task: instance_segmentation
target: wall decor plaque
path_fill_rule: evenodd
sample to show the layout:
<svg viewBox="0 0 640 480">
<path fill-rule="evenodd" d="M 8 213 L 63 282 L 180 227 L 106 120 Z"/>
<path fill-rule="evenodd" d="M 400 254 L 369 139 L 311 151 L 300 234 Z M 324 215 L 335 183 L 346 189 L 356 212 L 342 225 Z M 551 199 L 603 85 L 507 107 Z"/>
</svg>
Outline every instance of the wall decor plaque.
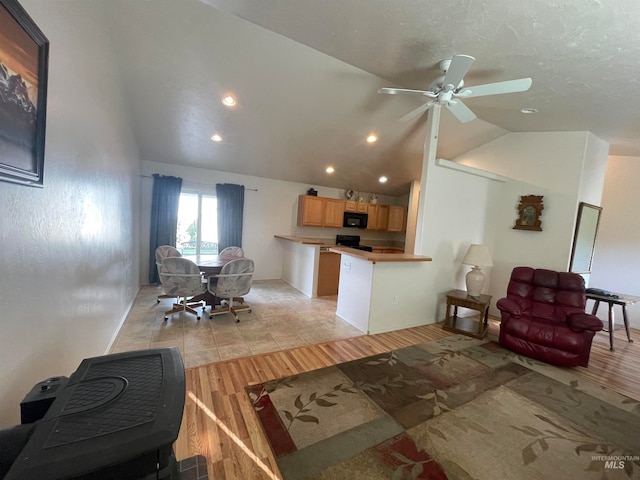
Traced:
<svg viewBox="0 0 640 480">
<path fill-rule="evenodd" d="M 516 220 L 515 226 L 512 228 L 514 229 L 536 231 L 542 231 L 540 218 L 542 210 L 544 209 L 543 202 L 543 196 L 530 195 L 520 196 L 520 202 L 518 206 L 518 210 L 519 216 Z"/>
</svg>

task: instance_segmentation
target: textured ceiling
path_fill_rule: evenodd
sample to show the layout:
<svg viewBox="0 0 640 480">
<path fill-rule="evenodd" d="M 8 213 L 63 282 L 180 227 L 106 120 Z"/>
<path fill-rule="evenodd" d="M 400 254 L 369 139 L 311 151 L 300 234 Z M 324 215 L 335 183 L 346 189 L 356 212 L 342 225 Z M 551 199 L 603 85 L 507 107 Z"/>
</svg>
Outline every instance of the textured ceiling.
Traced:
<svg viewBox="0 0 640 480">
<path fill-rule="evenodd" d="M 443 111 L 438 156 L 450 159 L 509 131 L 590 131 L 611 144 L 611 154 L 640 156 L 639 120 L 640 97 L 636 79 L 640 77 L 640 3 L 636 0 L 490 0 L 409 1 L 405 0 L 181 0 L 111 0 L 105 2 L 140 150 L 144 159 L 384 194 L 406 193 L 410 180 L 419 178 L 424 136 L 424 118 L 408 124 L 396 120 L 422 103 L 421 99 L 376 94 L 381 85 L 424 89 L 439 73 L 438 62 L 455 54 L 473 55 L 477 59 L 464 80 L 468 86 L 530 76 L 534 82 L 529 92 L 463 100 L 479 117 L 464 125 Z M 237 95 L 239 104 L 231 110 L 221 105 L 220 97 L 229 91 Z M 363 140 L 369 132 L 377 133 L 381 140 L 371 146 Z M 518 113 L 523 106 L 540 110 L 535 116 Z M 208 138 L 217 131 L 225 140 L 217 145 Z M 329 163 L 337 169 L 331 177 L 323 172 Z M 376 182 L 382 173 L 391 179 L 383 186 Z"/>
</svg>

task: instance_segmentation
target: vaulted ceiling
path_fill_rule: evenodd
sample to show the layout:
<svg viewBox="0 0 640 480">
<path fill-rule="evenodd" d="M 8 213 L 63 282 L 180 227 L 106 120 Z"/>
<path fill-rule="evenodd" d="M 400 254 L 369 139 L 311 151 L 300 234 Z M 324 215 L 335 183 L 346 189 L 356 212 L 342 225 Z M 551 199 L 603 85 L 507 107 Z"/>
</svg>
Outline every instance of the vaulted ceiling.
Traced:
<svg viewBox="0 0 640 480">
<path fill-rule="evenodd" d="M 397 120 L 424 102 L 424 97 L 387 96 L 376 93 L 383 85 L 423 89 L 440 74 L 439 61 L 460 53 L 477 58 L 464 80 L 468 86 L 525 77 L 534 79 L 530 91 L 463 100 L 479 117 L 464 125 L 443 109 L 437 156 L 449 159 L 512 131 L 589 131 L 610 143 L 612 154 L 640 156 L 640 88 L 640 3 L 635 0 L 445 0 L 259 0 L 111 0 L 104 2 L 134 129 L 143 159 L 389 195 L 407 193 L 409 181 L 420 178 L 425 129 L 423 117 L 409 123 Z M 220 102 L 225 94 L 234 94 L 238 103 L 230 109 Z M 525 107 L 538 109 L 534 116 L 519 113 Z M 371 145 L 365 139 L 372 132 L 379 140 Z M 210 139 L 215 132 L 223 138 L 218 144 Z M 386 184 L 377 183 L 381 174 L 390 178 Z M 337 170 L 329 176 L 324 169 L 331 165 Z"/>
</svg>

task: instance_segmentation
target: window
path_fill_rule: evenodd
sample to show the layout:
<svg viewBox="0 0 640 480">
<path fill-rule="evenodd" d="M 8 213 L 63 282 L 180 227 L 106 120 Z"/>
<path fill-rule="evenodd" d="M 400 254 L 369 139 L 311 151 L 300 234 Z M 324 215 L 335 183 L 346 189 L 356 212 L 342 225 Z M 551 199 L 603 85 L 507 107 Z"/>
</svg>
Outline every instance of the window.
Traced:
<svg viewBox="0 0 640 480">
<path fill-rule="evenodd" d="M 215 196 L 197 192 L 183 192 L 180 196 L 178 215 L 177 236 L 177 248 L 184 255 L 218 254 L 217 214 L 217 200 Z"/>
</svg>

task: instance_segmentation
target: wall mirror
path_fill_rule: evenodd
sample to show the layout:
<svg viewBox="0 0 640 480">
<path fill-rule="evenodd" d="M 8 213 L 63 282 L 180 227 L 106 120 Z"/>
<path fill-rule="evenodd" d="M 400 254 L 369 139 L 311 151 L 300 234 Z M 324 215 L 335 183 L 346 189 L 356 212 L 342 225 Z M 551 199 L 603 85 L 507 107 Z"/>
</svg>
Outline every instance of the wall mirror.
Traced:
<svg viewBox="0 0 640 480">
<path fill-rule="evenodd" d="M 581 274 L 587 274 L 591 273 L 593 255 L 598 227 L 602 208 L 587 203 L 581 202 L 578 210 L 577 219 L 573 241 L 570 266 L 569 271 Z"/>
</svg>

